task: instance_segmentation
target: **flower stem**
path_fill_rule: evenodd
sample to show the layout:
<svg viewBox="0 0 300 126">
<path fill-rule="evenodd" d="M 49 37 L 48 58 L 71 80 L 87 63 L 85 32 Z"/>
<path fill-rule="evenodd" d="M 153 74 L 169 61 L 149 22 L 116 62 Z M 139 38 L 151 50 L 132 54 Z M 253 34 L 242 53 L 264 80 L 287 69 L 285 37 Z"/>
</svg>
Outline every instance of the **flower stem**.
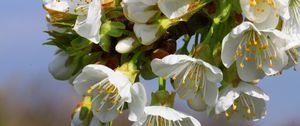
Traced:
<svg viewBox="0 0 300 126">
<path fill-rule="evenodd" d="M 187 34 L 186 35 L 185 33 L 184 37 L 183 41 L 184 39 L 184 44 L 182 48 L 187 48 L 188 45 L 190 41 L 191 37 Z"/>
<path fill-rule="evenodd" d="M 159 91 L 166 90 L 166 82 L 164 78 L 162 77 L 160 77 L 159 80 Z"/>
<path fill-rule="evenodd" d="M 113 121 L 110 121 L 109 124 L 109 126 L 113 126 Z"/>
<path fill-rule="evenodd" d="M 131 57 L 130 63 L 136 64 L 138 60 L 138 59 L 140 56 L 142 52 L 141 51 L 137 51 L 139 52 L 136 52 L 132 58 Z"/>
<path fill-rule="evenodd" d="M 211 26 L 209 31 L 202 43 L 203 44 L 209 44 L 211 39 L 213 36 L 215 28 L 217 24 L 213 23 L 212 26 Z"/>
</svg>

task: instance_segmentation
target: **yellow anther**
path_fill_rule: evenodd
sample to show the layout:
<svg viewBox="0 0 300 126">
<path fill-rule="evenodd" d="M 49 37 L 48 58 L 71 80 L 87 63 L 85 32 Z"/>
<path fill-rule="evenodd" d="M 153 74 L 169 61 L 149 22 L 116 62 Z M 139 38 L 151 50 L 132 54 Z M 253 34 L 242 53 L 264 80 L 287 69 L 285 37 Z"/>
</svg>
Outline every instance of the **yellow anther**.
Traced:
<svg viewBox="0 0 300 126">
<path fill-rule="evenodd" d="M 176 80 L 177 79 L 175 75 L 171 78 L 174 80 Z"/>
<path fill-rule="evenodd" d="M 225 112 L 225 113 L 226 118 L 230 118 L 228 117 L 230 116 L 228 112 Z"/>
<path fill-rule="evenodd" d="M 272 68 L 273 66 L 273 64 L 271 62 L 269 65 L 269 68 Z"/>
<path fill-rule="evenodd" d="M 243 68 L 246 66 L 242 63 L 240 63 L 240 68 L 244 69 Z"/>
<path fill-rule="evenodd" d="M 269 47 L 269 45 L 267 44 L 264 45 L 263 46 L 262 44 L 261 49 L 265 49 Z"/>
<path fill-rule="evenodd" d="M 257 41 L 253 41 L 253 45 L 255 46 L 259 43 Z"/>
<path fill-rule="evenodd" d="M 268 0 L 267 3 L 272 6 L 273 6 L 274 10 L 275 9 L 277 8 L 275 3 L 274 0 Z"/>
<path fill-rule="evenodd" d="M 247 57 L 245 57 L 245 60 L 247 61 L 251 60 Z"/>
<path fill-rule="evenodd" d="M 256 1 L 257 0 L 250 0 L 250 6 L 255 6 L 257 4 Z"/>
<path fill-rule="evenodd" d="M 236 111 L 237 109 L 237 105 L 233 104 L 233 110 Z"/>
<path fill-rule="evenodd" d="M 251 114 L 251 109 L 249 108 L 247 108 L 247 113 L 250 114 Z"/>
<path fill-rule="evenodd" d="M 251 52 L 250 48 L 246 48 L 246 50 L 245 48 L 246 52 Z"/>
</svg>

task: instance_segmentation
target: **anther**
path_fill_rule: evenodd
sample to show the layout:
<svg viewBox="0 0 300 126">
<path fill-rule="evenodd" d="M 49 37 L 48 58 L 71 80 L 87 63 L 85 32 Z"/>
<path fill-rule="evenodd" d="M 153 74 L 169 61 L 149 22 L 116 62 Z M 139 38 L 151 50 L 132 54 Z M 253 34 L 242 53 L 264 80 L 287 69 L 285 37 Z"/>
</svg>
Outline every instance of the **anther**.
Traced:
<svg viewBox="0 0 300 126">
<path fill-rule="evenodd" d="M 244 69 L 243 68 L 246 66 L 242 63 L 240 63 L 240 68 Z"/>
<path fill-rule="evenodd" d="M 172 80 L 176 80 L 177 79 L 175 75 L 172 77 Z"/>
</svg>

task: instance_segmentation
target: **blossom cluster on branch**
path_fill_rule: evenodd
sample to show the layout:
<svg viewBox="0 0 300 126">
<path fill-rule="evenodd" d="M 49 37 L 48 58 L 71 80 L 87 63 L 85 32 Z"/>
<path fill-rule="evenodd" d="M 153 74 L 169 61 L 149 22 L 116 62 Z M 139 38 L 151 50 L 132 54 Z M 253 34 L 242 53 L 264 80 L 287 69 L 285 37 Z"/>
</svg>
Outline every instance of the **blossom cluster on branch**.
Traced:
<svg viewBox="0 0 300 126">
<path fill-rule="evenodd" d="M 132 121 L 134 126 L 201 126 L 200 122 L 193 117 L 173 109 L 174 101 L 177 94 L 193 111 L 206 112 L 210 117 L 222 115 L 229 120 L 243 120 L 256 121 L 262 119 L 266 116 L 266 102 L 270 98 L 257 84 L 265 77 L 282 75 L 283 71 L 295 67 L 298 63 L 300 40 L 300 0 L 44 0 L 44 9 L 48 12 L 46 18 L 49 28 L 46 32 L 51 36 L 45 44 L 54 46 L 58 48 L 54 59 L 49 65 L 49 71 L 56 80 L 69 80 L 78 94 L 83 96 L 83 100 L 74 111 L 71 126 L 100 126 L 113 125 L 112 121 L 125 111 L 129 112 L 128 120 Z M 146 90 L 140 81 L 143 77 L 146 81 L 158 78 L 158 90 L 151 93 L 151 100 L 147 100 Z M 166 91 L 167 80 L 172 84 L 173 91 Z M 190 52 L 187 45 L 193 45 Z"/>
</svg>

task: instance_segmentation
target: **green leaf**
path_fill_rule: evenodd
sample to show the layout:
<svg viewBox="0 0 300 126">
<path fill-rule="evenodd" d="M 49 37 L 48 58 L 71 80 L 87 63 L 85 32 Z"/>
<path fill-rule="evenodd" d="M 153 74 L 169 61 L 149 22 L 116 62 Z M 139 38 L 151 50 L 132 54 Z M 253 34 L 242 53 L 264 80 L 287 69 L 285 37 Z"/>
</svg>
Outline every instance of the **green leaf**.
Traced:
<svg viewBox="0 0 300 126">
<path fill-rule="evenodd" d="M 74 23 L 62 22 L 54 22 L 50 24 L 52 24 L 52 25 L 60 27 L 68 27 L 73 28 L 74 27 Z"/>
<path fill-rule="evenodd" d="M 99 45 L 105 52 L 109 52 L 111 47 L 111 41 L 109 36 L 103 35 L 105 36 L 101 36 L 101 39 Z"/>
<path fill-rule="evenodd" d="M 121 37 L 123 33 L 123 31 L 119 30 L 112 30 L 107 33 L 109 36 L 116 37 Z"/>
<path fill-rule="evenodd" d="M 108 12 L 106 16 L 111 19 L 121 17 L 119 16 L 123 16 L 123 13 L 120 11 L 111 11 L 109 12 Z"/>
<path fill-rule="evenodd" d="M 88 47 L 91 43 L 88 39 L 81 37 L 79 37 L 71 41 L 71 46 L 76 49 L 82 49 Z"/>
<path fill-rule="evenodd" d="M 95 63 L 97 60 L 101 55 L 101 53 L 99 52 L 94 52 L 96 53 L 91 53 L 87 55 L 84 55 L 82 59 L 82 66 L 85 66 L 92 63 Z"/>
<path fill-rule="evenodd" d="M 122 36 L 124 28 L 125 29 L 126 29 L 126 25 L 120 22 L 116 22 L 108 21 L 104 23 L 101 27 L 101 35 L 108 35 L 114 37 L 118 37 Z"/>
</svg>

